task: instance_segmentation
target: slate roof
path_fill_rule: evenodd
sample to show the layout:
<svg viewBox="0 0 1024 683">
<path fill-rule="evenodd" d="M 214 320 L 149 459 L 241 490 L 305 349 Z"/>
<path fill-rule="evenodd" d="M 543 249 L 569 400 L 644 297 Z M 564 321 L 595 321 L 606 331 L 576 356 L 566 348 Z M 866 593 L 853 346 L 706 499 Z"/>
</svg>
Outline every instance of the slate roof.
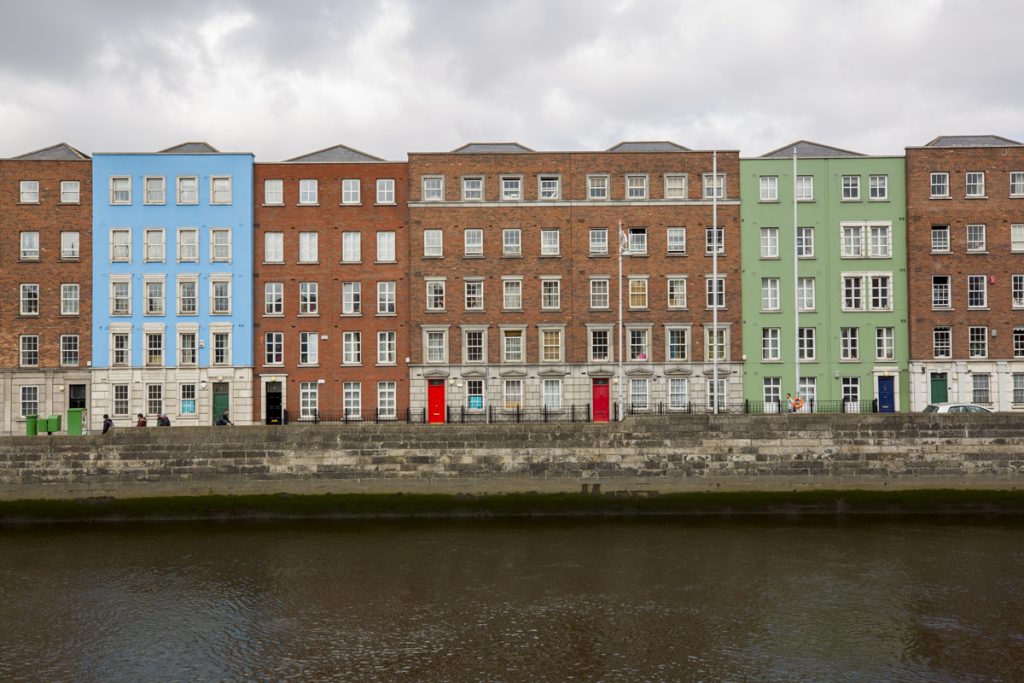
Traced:
<svg viewBox="0 0 1024 683">
<path fill-rule="evenodd" d="M 804 140 L 800 140 L 764 154 L 759 158 L 792 158 L 795 148 L 798 158 L 839 158 L 860 157 L 867 156 L 861 153 Z"/>
<path fill-rule="evenodd" d="M 288 162 L 378 162 L 385 160 L 344 145 L 339 144 L 327 148 L 286 160 Z"/>
<path fill-rule="evenodd" d="M 692 151 L 687 148 L 669 141 L 623 141 L 606 150 L 609 152 L 669 152 Z"/>
<path fill-rule="evenodd" d="M 20 160 L 90 160 L 89 156 L 74 148 L 67 144 L 62 142 L 48 147 L 23 154 L 13 158 Z"/>
<path fill-rule="evenodd" d="M 963 135 L 959 136 L 941 136 L 937 137 L 924 146 L 929 147 L 950 148 L 967 147 L 996 147 L 1021 146 L 1022 143 L 1003 137 L 994 135 Z"/>
<path fill-rule="evenodd" d="M 208 143 L 199 141 L 201 142 L 186 142 L 160 151 L 157 153 L 176 154 L 202 154 L 207 153 L 212 154 L 221 153 L 217 149 L 213 147 Z"/>
<path fill-rule="evenodd" d="M 508 142 L 506 143 L 468 143 L 451 151 L 451 153 L 469 154 L 500 153 L 529 153 L 535 151 L 515 142 Z"/>
</svg>

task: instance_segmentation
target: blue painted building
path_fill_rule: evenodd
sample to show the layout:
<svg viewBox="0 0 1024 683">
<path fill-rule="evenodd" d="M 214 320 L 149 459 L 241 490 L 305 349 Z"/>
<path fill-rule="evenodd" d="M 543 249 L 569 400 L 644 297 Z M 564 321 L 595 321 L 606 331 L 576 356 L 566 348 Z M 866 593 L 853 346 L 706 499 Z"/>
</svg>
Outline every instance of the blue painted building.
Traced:
<svg viewBox="0 0 1024 683">
<path fill-rule="evenodd" d="M 175 425 L 211 425 L 227 410 L 235 423 L 249 423 L 252 415 L 253 317 L 253 155 L 246 153 L 222 153 L 205 143 L 187 143 L 156 153 L 100 153 L 93 156 L 93 267 L 92 426 L 98 427 L 106 412 L 120 425 L 134 424 L 139 412 L 155 423 L 155 416 L 165 412 Z"/>
</svg>

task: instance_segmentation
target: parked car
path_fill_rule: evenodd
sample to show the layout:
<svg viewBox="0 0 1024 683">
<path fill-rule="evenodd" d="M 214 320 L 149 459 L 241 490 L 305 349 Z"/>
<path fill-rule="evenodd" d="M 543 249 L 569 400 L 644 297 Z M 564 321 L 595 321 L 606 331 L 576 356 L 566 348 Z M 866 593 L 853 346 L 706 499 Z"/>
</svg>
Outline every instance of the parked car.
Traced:
<svg viewBox="0 0 1024 683">
<path fill-rule="evenodd" d="M 928 413 L 992 413 L 992 410 L 981 405 L 962 403 L 935 403 L 927 405 L 923 412 Z"/>
</svg>

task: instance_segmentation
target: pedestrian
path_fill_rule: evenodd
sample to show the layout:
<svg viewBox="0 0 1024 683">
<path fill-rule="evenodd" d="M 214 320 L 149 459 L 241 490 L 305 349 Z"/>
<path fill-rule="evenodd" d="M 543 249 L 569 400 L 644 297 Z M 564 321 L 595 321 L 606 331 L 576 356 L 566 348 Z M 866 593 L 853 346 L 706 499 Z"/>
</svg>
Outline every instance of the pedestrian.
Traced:
<svg viewBox="0 0 1024 683">
<path fill-rule="evenodd" d="M 222 415 L 220 419 L 215 424 L 219 426 L 234 425 L 229 418 L 229 414 L 228 410 L 225 410 Z"/>
<path fill-rule="evenodd" d="M 167 427 L 171 426 L 171 422 L 169 418 L 166 414 L 160 414 L 158 418 L 157 426 L 167 426 Z"/>
<path fill-rule="evenodd" d="M 787 409 L 790 413 L 794 412 L 794 403 L 790 393 L 786 393 L 786 403 Z"/>
<path fill-rule="evenodd" d="M 140 412 L 137 417 L 137 421 L 136 426 L 139 427 L 147 427 L 147 420 L 145 416 Z"/>
<path fill-rule="evenodd" d="M 113 427 L 113 421 L 108 414 L 103 414 L 103 420 L 102 433 L 105 434 Z"/>
</svg>

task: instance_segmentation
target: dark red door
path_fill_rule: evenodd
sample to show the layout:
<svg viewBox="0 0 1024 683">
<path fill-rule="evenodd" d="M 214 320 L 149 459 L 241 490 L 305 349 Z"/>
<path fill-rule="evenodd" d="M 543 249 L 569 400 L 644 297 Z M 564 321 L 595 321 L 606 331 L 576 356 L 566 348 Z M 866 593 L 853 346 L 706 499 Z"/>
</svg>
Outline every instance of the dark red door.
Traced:
<svg viewBox="0 0 1024 683">
<path fill-rule="evenodd" d="M 428 423 L 445 423 L 445 384 L 443 379 L 433 380 L 428 380 Z"/>
<path fill-rule="evenodd" d="M 592 398 L 593 414 L 592 418 L 594 422 L 609 422 L 609 379 L 605 378 L 594 378 L 592 386 Z"/>
</svg>

